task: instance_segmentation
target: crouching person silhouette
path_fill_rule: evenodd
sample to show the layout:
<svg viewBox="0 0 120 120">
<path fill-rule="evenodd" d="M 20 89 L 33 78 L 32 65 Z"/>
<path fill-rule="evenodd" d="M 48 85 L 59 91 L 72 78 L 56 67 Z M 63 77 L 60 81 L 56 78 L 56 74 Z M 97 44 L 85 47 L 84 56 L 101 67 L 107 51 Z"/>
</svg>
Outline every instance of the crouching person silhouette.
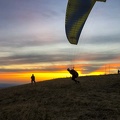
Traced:
<svg viewBox="0 0 120 120">
<path fill-rule="evenodd" d="M 35 82 L 35 77 L 33 73 L 31 77 L 31 82 L 32 84 L 37 82 Z"/>
<path fill-rule="evenodd" d="M 80 82 L 75 79 L 78 77 L 78 72 L 73 69 L 68 69 L 70 68 L 67 69 L 72 76 L 72 80 L 76 83 L 78 83 Z"/>
</svg>

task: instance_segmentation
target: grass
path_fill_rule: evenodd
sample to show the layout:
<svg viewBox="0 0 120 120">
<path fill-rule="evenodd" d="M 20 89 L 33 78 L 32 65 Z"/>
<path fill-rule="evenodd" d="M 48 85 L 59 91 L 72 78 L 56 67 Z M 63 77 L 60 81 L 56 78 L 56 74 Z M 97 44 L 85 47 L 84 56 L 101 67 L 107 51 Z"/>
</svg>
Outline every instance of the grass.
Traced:
<svg viewBox="0 0 120 120">
<path fill-rule="evenodd" d="M 58 79 L 49 81 L 39 82 L 35 85 L 28 84 L 19 86 L 2 89 L 0 91 L 0 120 L 120 120 L 120 75 L 105 75 L 101 76 L 93 76 L 79 77 L 80 84 L 75 84 L 70 78 L 62 79 Z"/>
</svg>

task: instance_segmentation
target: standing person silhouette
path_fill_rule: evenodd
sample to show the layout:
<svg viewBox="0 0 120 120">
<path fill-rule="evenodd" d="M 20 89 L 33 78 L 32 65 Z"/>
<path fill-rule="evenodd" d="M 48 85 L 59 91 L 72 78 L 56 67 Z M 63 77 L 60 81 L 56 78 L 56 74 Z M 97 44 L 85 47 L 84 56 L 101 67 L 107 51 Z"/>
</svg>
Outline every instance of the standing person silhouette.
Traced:
<svg viewBox="0 0 120 120">
<path fill-rule="evenodd" d="M 118 74 L 120 74 L 120 70 L 118 70 Z"/>
<path fill-rule="evenodd" d="M 31 77 L 31 83 L 37 83 L 35 81 L 35 77 L 33 73 Z"/>
<path fill-rule="evenodd" d="M 80 82 L 75 79 L 76 78 L 78 77 L 78 72 L 73 69 L 69 69 L 68 67 L 67 71 L 69 71 L 69 72 L 72 76 L 72 80 L 76 82 L 74 83 L 78 83 Z"/>
</svg>

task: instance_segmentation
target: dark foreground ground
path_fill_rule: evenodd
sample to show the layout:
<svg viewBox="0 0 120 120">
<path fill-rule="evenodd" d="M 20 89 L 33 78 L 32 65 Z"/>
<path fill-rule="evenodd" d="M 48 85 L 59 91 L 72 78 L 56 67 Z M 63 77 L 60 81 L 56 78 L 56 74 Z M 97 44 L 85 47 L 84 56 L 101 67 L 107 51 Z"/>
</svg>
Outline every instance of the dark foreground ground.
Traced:
<svg viewBox="0 0 120 120">
<path fill-rule="evenodd" d="M 77 79 L 80 81 L 80 84 L 76 84 L 68 78 L 64 79 L 60 79 L 48 81 L 40 82 L 35 85 L 27 84 L 9 88 L 1 89 L 0 92 L 0 120 L 120 120 L 120 75 L 107 75 L 103 76 L 93 76 L 81 77 Z"/>
</svg>

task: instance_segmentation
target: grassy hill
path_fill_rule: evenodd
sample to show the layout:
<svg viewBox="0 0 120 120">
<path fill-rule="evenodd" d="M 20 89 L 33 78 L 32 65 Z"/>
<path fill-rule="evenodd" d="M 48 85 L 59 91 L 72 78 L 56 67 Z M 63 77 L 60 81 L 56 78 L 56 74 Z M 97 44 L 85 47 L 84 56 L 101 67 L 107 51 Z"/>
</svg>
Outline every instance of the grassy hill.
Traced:
<svg viewBox="0 0 120 120">
<path fill-rule="evenodd" d="M 79 77 L 80 84 L 75 84 L 70 78 L 51 80 L 49 81 L 39 82 L 35 85 L 28 84 L 2 89 L 0 91 L 0 120 L 120 120 L 120 75 L 105 75 L 101 76 L 93 76 Z"/>
</svg>

